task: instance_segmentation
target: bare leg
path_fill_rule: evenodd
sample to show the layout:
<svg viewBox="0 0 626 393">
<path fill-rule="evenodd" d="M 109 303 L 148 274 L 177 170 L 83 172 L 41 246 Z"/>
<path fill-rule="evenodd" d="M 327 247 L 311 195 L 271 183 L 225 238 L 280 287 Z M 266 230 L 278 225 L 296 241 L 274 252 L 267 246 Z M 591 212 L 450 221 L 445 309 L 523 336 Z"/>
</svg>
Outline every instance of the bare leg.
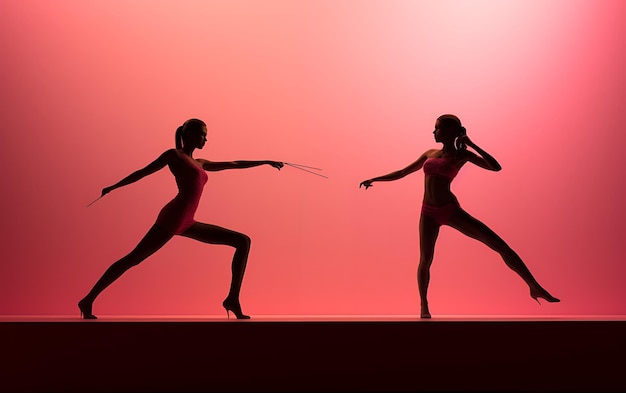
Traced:
<svg viewBox="0 0 626 393">
<path fill-rule="evenodd" d="M 560 300 L 553 297 L 538 283 L 522 260 L 515 251 L 510 248 L 507 243 L 488 227 L 480 221 L 476 219 L 461 209 L 451 217 L 447 224 L 466 235 L 482 242 L 492 249 L 500 254 L 507 266 L 520 276 L 530 288 L 531 296 L 536 300 L 538 296 L 543 298 L 550 302 L 557 302 Z"/>
<path fill-rule="evenodd" d="M 101 278 L 97 281 L 91 290 L 79 303 L 79 307 L 85 319 L 97 319 L 92 313 L 92 304 L 100 293 L 115 281 L 125 272 L 132 267 L 137 265 L 158 250 L 171 239 L 173 235 L 154 225 L 131 252 L 111 265 L 104 273 Z"/>
<path fill-rule="evenodd" d="M 196 223 L 181 235 L 210 244 L 230 245 L 236 249 L 232 260 L 231 271 L 232 275 L 229 293 L 223 304 L 227 311 L 230 310 L 234 312 L 238 319 L 245 319 L 250 318 L 241 312 L 239 298 L 246 267 L 251 244 L 251 240 L 247 235 L 214 225 L 202 223 Z"/>
<path fill-rule="evenodd" d="M 440 226 L 434 218 L 428 216 L 421 215 L 419 226 L 420 240 L 420 259 L 417 277 L 421 306 L 421 310 L 420 314 L 421 318 L 431 318 L 428 305 L 427 297 L 427 293 L 430 280 L 430 267 L 433 261 L 435 244 L 439 234 Z"/>
</svg>

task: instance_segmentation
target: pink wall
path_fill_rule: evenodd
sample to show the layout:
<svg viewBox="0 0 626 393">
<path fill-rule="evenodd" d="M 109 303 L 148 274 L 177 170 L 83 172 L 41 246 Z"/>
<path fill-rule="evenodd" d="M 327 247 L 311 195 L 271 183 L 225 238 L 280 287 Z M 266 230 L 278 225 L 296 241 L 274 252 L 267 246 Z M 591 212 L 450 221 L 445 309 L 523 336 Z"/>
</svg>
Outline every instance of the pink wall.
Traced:
<svg viewBox="0 0 626 393">
<path fill-rule="evenodd" d="M 1 212 L 0 315 L 78 314 L 76 303 L 110 264 L 130 250 L 153 222 L 159 210 L 177 191 L 168 169 L 111 194 L 86 209 L 104 188 L 144 165 L 173 145 L 175 128 L 189 117 L 203 118 L 209 125 L 208 145 L 195 156 L 214 160 L 273 159 L 322 167 L 329 180 L 287 167 L 279 172 L 269 167 L 211 173 L 196 219 L 244 232 L 254 239 L 241 300 L 244 311 L 252 315 L 369 314 L 418 314 L 416 277 L 418 257 L 417 227 L 423 182 L 422 171 L 393 183 L 379 183 L 367 191 L 358 188 L 360 181 L 404 167 L 425 150 L 437 146 L 431 134 L 436 116 L 451 112 L 461 117 L 472 139 L 498 159 L 504 168 L 498 174 L 467 165 L 452 186 L 465 209 L 497 231 L 521 256 L 534 274 L 563 303 L 536 305 L 522 281 L 488 248 L 447 228 L 442 229 L 432 270 L 430 305 L 434 315 L 573 315 L 626 314 L 623 253 L 626 213 L 622 203 L 625 137 L 621 118 L 626 110 L 626 1 L 519 0 L 503 1 L 273 1 L 135 1 L 5 0 L 0 3 L 1 151 Z M 93 306 L 95 314 L 222 314 L 221 302 L 228 289 L 231 249 L 177 238 L 108 288 Z"/>
</svg>

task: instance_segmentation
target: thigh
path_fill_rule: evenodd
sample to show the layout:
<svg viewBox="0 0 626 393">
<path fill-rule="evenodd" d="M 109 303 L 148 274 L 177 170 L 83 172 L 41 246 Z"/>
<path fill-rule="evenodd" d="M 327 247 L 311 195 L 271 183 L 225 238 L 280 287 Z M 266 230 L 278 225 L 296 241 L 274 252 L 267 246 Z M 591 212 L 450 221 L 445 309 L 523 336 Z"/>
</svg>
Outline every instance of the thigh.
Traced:
<svg viewBox="0 0 626 393">
<path fill-rule="evenodd" d="M 154 225 L 139 242 L 129 255 L 129 257 L 143 260 L 157 251 L 170 240 L 173 236 L 172 234 L 155 225 Z"/>
<path fill-rule="evenodd" d="M 505 247 L 508 247 L 502 238 L 481 221 L 475 218 L 462 209 L 460 209 L 450 217 L 447 225 L 459 231 L 465 235 L 480 241 L 493 249 L 501 249 Z"/>
<path fill-rule="evenodd" d="M 247 239 L 248 237 L 241 233 L 225 228 L 216 225 L 196 222 L 184 232 L 179 235 L 200 241 L 211 244 L 228 245 L 232 245 L 240 243 L 242 239 Z"/>
</svg>

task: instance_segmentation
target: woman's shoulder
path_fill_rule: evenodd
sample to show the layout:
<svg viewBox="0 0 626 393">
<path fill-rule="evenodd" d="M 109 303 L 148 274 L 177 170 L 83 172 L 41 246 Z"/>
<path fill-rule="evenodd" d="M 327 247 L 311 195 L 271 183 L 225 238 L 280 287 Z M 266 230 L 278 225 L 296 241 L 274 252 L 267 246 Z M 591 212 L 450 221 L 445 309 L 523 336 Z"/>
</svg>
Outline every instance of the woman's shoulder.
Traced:
<svg viewBox="0 0 626 393">
<path fill-rule="evenodd" d="M 441 155 L 441 150 L 437 149 L 429 149 L 422 154 L 422 157 L 427 158 L 425 159 L 432 158 L 439 158 Z"/>
<path fill-rule="evenodd" d="M 159 158 L 165 160 L 167 164 L 168 163 L 169 163 L 173 160 L 180 158 L 180 151 L 175 148 L 171 148 L 166 150 L 162 153 L 161 154 Z"/>
<path fill-rule="evenodd" d="M 161 155 L 167 158 L 170 158 L 178 155 L 178 153 L 177 149 L 173 148 L 171 148 L 166 150 L 161 154 Z"/>
</svg>

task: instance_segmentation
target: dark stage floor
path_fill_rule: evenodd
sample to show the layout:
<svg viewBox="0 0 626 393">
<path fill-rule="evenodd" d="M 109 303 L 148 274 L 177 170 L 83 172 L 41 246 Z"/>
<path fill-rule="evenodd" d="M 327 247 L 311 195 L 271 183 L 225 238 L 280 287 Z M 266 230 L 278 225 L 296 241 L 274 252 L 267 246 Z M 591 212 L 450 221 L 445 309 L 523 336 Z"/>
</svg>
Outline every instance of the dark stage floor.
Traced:
<svg viewBox="0 0 626 393">
<path fill-rule="evenodd" d="M 250 320 L 241 321 L 212 316 L 102 316 L 97 321 L 84 321 L 75 316 L 0 316 L 3 364 L 0 370 L 0 389 L 4 392 L 184 392 L 188 391 L 319 392 L 375 391 L 578 392 L 626 392 L 626 316 L 561 316 L 555 317 L 501 316 L 437 316 L 430 320 L 421 320 L 413 316 L 255 316 Z"/>
</svg>

